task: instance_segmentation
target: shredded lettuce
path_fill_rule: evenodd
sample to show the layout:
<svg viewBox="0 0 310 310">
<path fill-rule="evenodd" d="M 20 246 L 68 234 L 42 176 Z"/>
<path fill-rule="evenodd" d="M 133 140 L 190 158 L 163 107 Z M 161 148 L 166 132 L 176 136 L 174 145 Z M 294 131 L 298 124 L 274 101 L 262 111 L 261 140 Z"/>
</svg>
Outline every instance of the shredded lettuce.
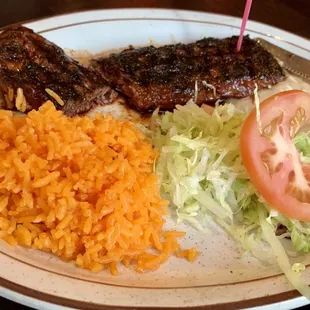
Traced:
<svg viewBox="0 0 310 310">
<path fill-rule="evenodd" d="M 295 263 L 292 267 L 293 272 L 295 272 L 299 277 L 301 274 L 301 272 L 305 270 L 306 266 L 303 264 L 299 263 Z"/>
<path fill-rule="evenodd" d="M 202 81 L 203 86 L 206 86 L 204 87 L 209 88 L 213 90 L 213 94 L 215 98 L 216 96 L 216 87 L 215 86 L 211 84 L 206 82 L 207 81 Z"/>
<path fill-rule="evenodd" d="M 289 259 L 281 241 L 289 236 L 296 253 L 310 253 L 310 223 L 305 223 L 286 217 L 271 209 L 257 191 L 250 181 L 241 159 L 239 144 L 240 132 L 244 121 L 247 115 L 232 104 L 216 105 L 212 116 L 197 106 L 194 102 L 190 101 L 184 106 L 177 106 L 173 112 L 168 112 L 163 115 L 154 114 L 152 120 L 153 144 L 160 152 L 156 167 L 156 171 L 160 177 L 161 191 L 164 198 L 169 200 L 176 213 L 178 222 L 187 222 L 200 230 L 206 229 L 206 224 L 210 217 L 221 226 L 237 240 L 244 250 L 252 253 L 261 260 L 268 260 L 270 256 L 276 257 L 281 268 L 295 288 L 309 299 L 310 291 L 299 276 L 300 267 L 296 273 L 289 263 Z M 294 142 L 301 155 L 301 161 L 310 163 L 310 138 L 308 133 L 301 132 L 294 138 Z M 261 245 L 268 242 L 273 251 Z M 287 228 L 281 233 L 281 225 Z"/>
<path fill-rule="evenodd" d="M 293 286 L 304 296 L 310 300 L 310 290 L 308 286 L 302 279 L 299 273 L 302 269 L 300 264 L 296 264 L 291 267 L 290 262 L 284 248 L 279 239 L 275 235 L 273 227 L 266 220 L 266 214 L 265 210 L 261 206 L 258 210 L 259 213 L 260 225 L 265 236 L 265 238 L 268 242 L 273 250 L 277 258 L 277 261 L 280 267 Z"/>
<path fill-rule="evenodd" d="M 261 132 L 262 134 L 262 123 L 260 115 L 260 102 L 258 94 L 258 86 L 259 85 L 255 84 L 254 95 L 254 101 L 256 113 L 256 118 L 260 134 Z"/>
</svg>

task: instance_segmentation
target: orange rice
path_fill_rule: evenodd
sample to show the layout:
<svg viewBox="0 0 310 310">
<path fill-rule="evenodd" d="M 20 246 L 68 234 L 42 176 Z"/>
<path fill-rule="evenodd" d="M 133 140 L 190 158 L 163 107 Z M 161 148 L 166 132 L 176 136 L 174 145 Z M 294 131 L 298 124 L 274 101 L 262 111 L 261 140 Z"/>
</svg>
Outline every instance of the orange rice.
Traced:
<svg viewBox="0 0 310 310">
<path fill-rule="evenodd" d="M 142 133 L 138 131 L 133 123 L 120 121 L 108 116 L 97 115 L 94 120 L 87 117 L 68 118 L 55 108 L 52 102 L 48 101 L 37 111 L 32 111 L 25 117 L 13 116 L 13 112 L 0 110 L 0 237 L 11 245 L 20 245 L 52 253 L 67 261 L 75 260 L 77 266 L 95 271 L 100 271 L 107 268 L 114 274 L 118 274 L 118 265 L 121 261 L 124 266 L 134 265 L 136 270 L 140 272 L 157 268 L 173 254 L 193 260 L 194 252 L 181 252 L 177 239 L 185 234 L 178 232 L 162 232 L 163 228 L 166 202 L 160 198 L 156 175 L 152 171 L 157 153 L 147 141 Z"/>
</svg>

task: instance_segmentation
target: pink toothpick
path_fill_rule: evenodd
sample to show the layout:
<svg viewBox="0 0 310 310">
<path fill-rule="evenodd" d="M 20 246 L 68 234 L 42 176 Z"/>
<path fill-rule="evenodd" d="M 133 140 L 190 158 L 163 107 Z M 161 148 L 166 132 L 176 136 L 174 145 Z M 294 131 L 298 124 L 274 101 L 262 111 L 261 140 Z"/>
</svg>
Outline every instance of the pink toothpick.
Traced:
<svg viewBox="0 0 310 310">
<path fill-rule="evenodd" d="M 246 24 L 248 20 L 251 8 L 252 2 L 252 0 L 247 0 L 243 16 L 242 24 L 241 26 L 239 38 L 237 44 L 237 51 L 239 52 L 241 48 L 242 43 L 245 29 L 246 28 Z"/>
</svg>

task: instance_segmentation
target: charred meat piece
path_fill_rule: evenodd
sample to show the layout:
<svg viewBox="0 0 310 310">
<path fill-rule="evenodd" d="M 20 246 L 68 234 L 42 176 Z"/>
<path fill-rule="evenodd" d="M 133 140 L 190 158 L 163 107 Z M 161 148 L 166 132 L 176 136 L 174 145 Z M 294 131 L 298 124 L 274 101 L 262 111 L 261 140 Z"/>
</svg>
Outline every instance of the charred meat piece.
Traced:
<svg viewBox="0 0 310 310">
<path fill-rule="evenodd" d="M 196 103 L 213 102 L 219 99 L 247 97 L 252 94 L 257 83 L 259 89 L 270 87 L 285 78 L 284 74 L 280 66 L 271 54 L 249 37 L 244 38 L 243 46 L 240 52 L 236 52 L 237 36 L 224 39 L 207 38 L 191 44 L 186 44 L 169 45 L 156 48 L 152 46 L 136 49 L 130 48 L 118 54 L 113 54 L 109 57 L 92 61 L 92 67 L 97 69 L 108 83 L 129 98 L 129 104 L 139 111 L 151 111 L 158 107 L 164 110 L 172 110 L 176 104 L 184 104 L 189 100 L 197 96 Z M 195 92 L 195 85 L 196 81 L 198 92 Z"/>
<path fill-rule="evenodd" d="M 82 66 L 66 55 L 62 49 L 31 30 L 21 26 L 5 29 L 0 35 L 0 94 L 1 108 L 10 109 L 16 109 L 24 112 L 32 109 L 36 109 L 46 101 L 49 100 L 53 101 L 57 109 L 61 109 L 67 116 L 72 116 L 86 112 L 96 105 L 110 103 L 116 96 L 116 92 L 111 89 L 98 73 Z"/>
</svg>

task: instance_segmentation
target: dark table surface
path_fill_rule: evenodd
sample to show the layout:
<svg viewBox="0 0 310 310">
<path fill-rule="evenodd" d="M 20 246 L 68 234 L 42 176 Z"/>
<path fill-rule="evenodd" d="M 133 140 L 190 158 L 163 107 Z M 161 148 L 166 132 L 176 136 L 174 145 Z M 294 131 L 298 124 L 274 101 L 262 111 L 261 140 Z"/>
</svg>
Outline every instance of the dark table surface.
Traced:
<svg viewBox="0 0 310 310">
<path fill-rule="evenodd" d="M 5 0 L 0 0 L 0 27 L 10 24 L 18 22 L 77 11 L 105 8 L 126 8 L 133 7 L 146 8 L 151 7 L 196 10 L 221 14 L 231 15 L 240 17 L 242 16 L 245 0 L 196 0 L 192 1 L 184 0 Z M 305 37 L 310 39 L 310 0 L 254 0 L 250 19 L 272 25 Z M 0 309 L 7 310 L 20 310 L 29 308 L 19 305 L 7 300 L 0 298 Z"/>
</svg>

